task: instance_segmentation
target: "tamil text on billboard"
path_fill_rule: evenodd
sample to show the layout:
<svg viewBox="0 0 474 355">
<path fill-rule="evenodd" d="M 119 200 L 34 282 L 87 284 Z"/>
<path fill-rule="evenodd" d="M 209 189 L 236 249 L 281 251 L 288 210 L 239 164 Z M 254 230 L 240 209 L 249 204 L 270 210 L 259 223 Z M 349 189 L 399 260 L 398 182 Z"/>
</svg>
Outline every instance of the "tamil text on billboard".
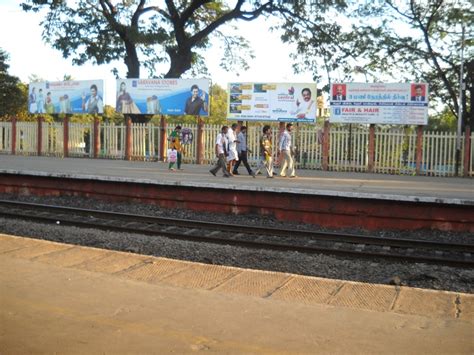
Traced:
<svg viewBox="0 0 474 355">
<path fill-rule="evenodd" d="M 117 81 L 116 108 L 117 112 L 128 114 L 152 114 L 175 115 L 194 115 L 205 116 L 209 115 L 209 97 L 210 79 L 123 79 Z"/>
<path fill-rule="evenodd" d="M 285 121 L 304 122 L 315 122 L 316 118 L 316 83 L 230 83 L 228 89 L 229 94 L 228 101 L 228 119 L 235 120 Z"/>
<path fill-rule="evenodd" d="M 102 80 L 96 80 L 74 81 L 58 81 L 34 82 L 29 84 L 28 111 L 32 113 L 40 114 L 44 113 L 51 114 L 102 114 L 104 104 L 103 97 L 104 93 Z"/>
<path fill-rule="evenodd" d="M 428 117 L 428 85 L 424 83 L 392 83 L 388 84 L 380 83 L 337 83 L 331 85 L 331 98 L 330 105 L 331 111 L 330 122 L 339 123 L 387 124 L 414 125 L 426 125 Z"/>
</svg>

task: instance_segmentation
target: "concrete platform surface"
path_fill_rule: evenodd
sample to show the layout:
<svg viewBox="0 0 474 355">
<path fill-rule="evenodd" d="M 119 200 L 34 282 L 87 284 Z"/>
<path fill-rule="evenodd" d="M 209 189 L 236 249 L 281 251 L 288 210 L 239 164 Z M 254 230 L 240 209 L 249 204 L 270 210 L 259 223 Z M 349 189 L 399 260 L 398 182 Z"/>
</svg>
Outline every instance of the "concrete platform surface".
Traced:
<svg viewBox="0 0 474 355">
<path fill-rule="evenodd" d="M 404 176 L 377 174 L 338 172 L 328 172 L 312 170 L 297 170 L 298 179 L 282 178 L 267 179 L 261 174 L 255 180 L 246 174 L 244 167 L 240 168 L 241 175 L 228 179 L 212 176 L 209 172 L 210 165 L 199 165 L 183 164 L 184 171 L 170 172 L 166 163 L 95 159 L 68 158 L 64 159 L 47 157 L 0 155 L 0 173 L 19 173 L 32 175 L 95 179 L 110 181 L 134 182 L 195 187 L 211 187 L 251 191 L 271 191 L 332 196 L 340 196 L 407 201 L 417 201 L 474 205 L 474 180 L 470 178 L 449 178 L 418 176 Z"/>
<path fill-rule="evenodd" d="M 474 350 L 474 295 L 349 282 L 286 274 L 200 264 L 63 244 L 0 234 L 0 352 L 6 354 L 43 353 L 96 353 L 131 354 L 194 353 L 200 351 L 223 354 L 309 354 L 315 353 L 472 354 Z"/>
</svg>

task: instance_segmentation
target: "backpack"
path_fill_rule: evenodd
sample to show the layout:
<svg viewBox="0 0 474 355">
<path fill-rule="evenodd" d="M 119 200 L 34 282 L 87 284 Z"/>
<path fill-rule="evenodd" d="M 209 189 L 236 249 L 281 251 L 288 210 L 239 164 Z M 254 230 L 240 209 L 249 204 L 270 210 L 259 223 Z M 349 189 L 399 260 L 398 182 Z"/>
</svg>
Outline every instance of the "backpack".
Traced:
<svg viewBox="0 0 474 355">
<path fill-rule="evenodd" d="M 177 151 L 174 149 L 168 149 L 167 154 L 167 158 L 168 162 L 169 162 L 173 163 L 177 161 Z"/>
</svg>

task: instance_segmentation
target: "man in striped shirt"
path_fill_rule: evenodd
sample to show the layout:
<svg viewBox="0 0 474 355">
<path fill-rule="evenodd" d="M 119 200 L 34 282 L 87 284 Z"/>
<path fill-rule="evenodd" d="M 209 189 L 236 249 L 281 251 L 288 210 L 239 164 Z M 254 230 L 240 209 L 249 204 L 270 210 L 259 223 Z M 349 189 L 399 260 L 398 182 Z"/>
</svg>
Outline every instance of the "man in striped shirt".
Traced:
<svg viewBox="0 0 474 355">
<path fill-rule="evenodd" d="M 285 178 L 287 175 L 287 170 L 288 170 L 290 178 L 294 178 L 296 177 L 294 164 L 294 160 L 292 156 L 292 143 L 291 132 L 293 128 L 293 124 L 289 122 L 286 126 L 286 130 L 281 134 L 279 145 L 279 150 L 280 162 L 283 158 L 283 162 L 281 167 L 280 176 Z"/>
</svg>

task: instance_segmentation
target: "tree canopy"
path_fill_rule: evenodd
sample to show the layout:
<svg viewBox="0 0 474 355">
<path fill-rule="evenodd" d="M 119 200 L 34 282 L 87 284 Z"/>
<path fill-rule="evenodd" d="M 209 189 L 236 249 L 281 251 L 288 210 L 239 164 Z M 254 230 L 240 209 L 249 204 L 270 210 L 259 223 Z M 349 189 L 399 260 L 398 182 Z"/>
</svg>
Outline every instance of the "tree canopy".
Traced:
<svg viewBox="0 0 474 355">
<path fill-rule="evenodd" d="M 45 19 L 42 23 L 44 40 L 62 53 L 65 58 L 71 57 L 74 63 L 80 65 L 90 60 L 100 65 L 122 59 L 128 68 L 127 78 L 139 78 L 141 63 L 149 71 L 151 76 L 156 75 L 155 68 L 158 63 L 169 63 L 169 69 L 163 76 L 177 78 L 189 71 L 193 74 L 206 72 L 206 65 L 203 59 L 203 53 L 210 46 L 213 39 L 220 39 L 223 47 L 223 59 L 220 64 L 226 69 L 237 66 L 247 67 L 246 59 L 251 53 L 246 39 L 241 36 L 230 33 L 227 25 L 254 20 L 259 17 L 280 14 L 286 18 L 293 16 L 305 20 L 308 13 L 318 13 L 314 20 L 321 25 L 322 30 L 330 29 L 327 24 L 333 22 L 322 14 L 330 9 L 344 7 L 344 0 L 321 0 L 317 4 L 313 1 L 298 1 L 292 2 L 269 0 L 237 0 L 232 2 L 203 0 L 167 0 L 153 5 L 151 1 L 141 0 L 134 0 L 115 2 L 108 0 L 89 1 L 85 0 L 67 1 L 26 0 L 21 5 L 25 11 L 46 11 Z"/>
<path fill-rule="evenodd" d="M 72 57 L 74 63 L 79 65 L 91 60 L 98 64 L 102 64 L 123 59 L 128 69 L 127 78 L 139 78 L 141 63 L 154 75 L 156 63 L 169 62 L 169 70 L 163 76 L 177 78 L 189 70 L 205 71 L 205 64 L 199 51 L 208 48 L 211 37 L 217 37 L 223 40 L 225 50 L 223 54 L 235 58 L 242 57 L 242 49 L 247 47 L 247 40 L 237 35 L 227 35 L 221 31 L 221 26 L 233 20 L 243 20 L 250 21 L 270 11 L 273 1 L 263 2 L 238 0 L 232 8 L 222 1 L 196 0 L 168 0 L 157 5 L 149 5 L 146 0 L 114 2 L 107 0 L 92 1 L 82 0 L 73 2 L 63 1 L 28 0 L 22 3 L 24 11 L 39 11 L 44 9 L 48 12 L 42 24 L 44 28 L 43 35 L 44 40 L 63 53 L 63 57 Z M 231 62 L 245 65 L 245 61 L 233 60 Z"/>
<path fill-rule="evenodd" d="M 330 84 L 332 76 L 342 81 L 352 81 L 357 74 L 364 74 L 366 81 L 387 81 L 387 77 L 398 82 L 402 81 L 423 81 L 429 84 L 432 102 L 438 103 L 440 107 L 447 106 L 453 116 L 457 116 L 459 110 L 458 101 L 460 74 L 460 49 L 464 44 L 464 73 L 463 77 L 467 90 L 462 103 L 465 118 L 472 115 L 474 64 L 474 34 L 472 24 L 474 17 L 472 6 L 468 0 L 454 2 L 446 0 L 437 0 L 424 2 L 413 0 L 402 3 L 391 0 L 370 2 L 349 3 L 338 13 L 332 11 L 333 15 L 340 20 L 322 31 L 316 14 L 312 14 L 307 21 L 296 21 L 290 17 L 286 19 L 282 41 L 297 43 L 297 52 L 292 55 L 295 60 L 295 71 L 311 68 L 314 72 L 316 78 L 321 78 L 324 72 Z M 466 31 L 463 43 L 462 39 L 462 26 Z"/>
<path fill-rule="evenodd" d="M 0 117 L 18 116 L 26 109 L 27 95 L 27 89 L 25 85 L 23 85 L 17 77 L 13 76 L 8 73 L 9 65 L 7 62 L 9 58 L 8 54 L 2 49 L 0 49 Z"/>
</svg>

